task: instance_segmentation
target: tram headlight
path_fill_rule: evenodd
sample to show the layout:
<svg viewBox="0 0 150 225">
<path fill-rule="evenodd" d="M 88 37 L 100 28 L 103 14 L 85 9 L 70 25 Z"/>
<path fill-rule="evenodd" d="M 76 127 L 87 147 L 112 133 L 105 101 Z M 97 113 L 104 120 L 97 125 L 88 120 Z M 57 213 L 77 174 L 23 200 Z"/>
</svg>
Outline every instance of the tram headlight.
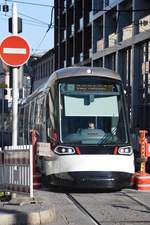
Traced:
<svg viewBox="0 0 150 225">
<path fill-rule="evenodd" d="M 65 146 L 57 146 L 54 150 L 55 153 L 61 155 L 68 155 L 75 154 L 75 149 L 73 147 Z"/>
<path fill-rule="evenodd" d="M 127 146 L 125 147 L 119 147 L 118 152 L 118 154 L 123 155 L 131 155 L 133 152 L 133 150 L 131 146 Z"/>
</svg>

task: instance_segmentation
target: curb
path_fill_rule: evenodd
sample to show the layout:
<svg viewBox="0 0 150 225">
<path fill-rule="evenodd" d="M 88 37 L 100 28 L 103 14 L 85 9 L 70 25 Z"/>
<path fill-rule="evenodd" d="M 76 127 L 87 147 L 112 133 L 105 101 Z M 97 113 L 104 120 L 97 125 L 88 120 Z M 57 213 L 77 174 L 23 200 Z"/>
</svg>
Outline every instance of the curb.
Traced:
<svg viewBox="0 0 150 225">
<path fill-rule="evenodd" d="M 56 215 L 55 208 L 53 208 L 51 209 L 45 210 L 37 212 L 33 212 L 29 213 L 24 212 L 8 214 L 0 214 L 0 225 L 39 225 L 49 223 L 55 220 L 56 219 Z"/>
</svg>

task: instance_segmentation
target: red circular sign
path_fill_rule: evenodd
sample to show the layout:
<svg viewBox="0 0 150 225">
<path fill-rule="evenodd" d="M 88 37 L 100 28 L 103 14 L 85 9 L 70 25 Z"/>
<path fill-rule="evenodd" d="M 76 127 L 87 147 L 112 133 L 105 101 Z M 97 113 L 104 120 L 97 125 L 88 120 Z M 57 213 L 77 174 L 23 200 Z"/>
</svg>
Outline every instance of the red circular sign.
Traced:
<svg viewBox="0 0 150 225">
<path fill-rule="evenodd" d="M 8 65 L 13 67 L 17 67 L 22 65 L 29 59 L 30 55 L 30 48 L 27 42 L 22 37 L 15 35 L 14 35 L 6 37 L 1 43 L 0 46 L 0 56 L 3 62 Z"/>
</svg>

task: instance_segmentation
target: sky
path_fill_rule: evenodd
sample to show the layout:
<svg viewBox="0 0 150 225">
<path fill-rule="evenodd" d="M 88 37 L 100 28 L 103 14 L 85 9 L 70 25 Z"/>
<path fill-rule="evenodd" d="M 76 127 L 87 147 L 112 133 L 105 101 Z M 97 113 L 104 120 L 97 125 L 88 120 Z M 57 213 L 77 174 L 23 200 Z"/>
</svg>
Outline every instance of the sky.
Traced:
<svg viewBox="0 0 150 225">
<path fill-rule="evenodd" d="M 22 33 L 18 34 L 21 36 L 27 41 L 30 46 L 31 52 L 31 54 L 37 54 L 41 55 L 43 54 L 50 49 L 54 47 L 54 29 L 52 28 L 48 30 L 50 22 L 51 22 L 51 15 L 53 3 L 55 1 L 51 0 L 16 0 L 17 9 L 18 13 L 18 17 L 22 17 L 22 25 L 23 23 Z M 13 0 L 0 0 L 1 9 L 0 14 L 0 42 L 4 39 L 9 35 L 13 35 L 8 31 L 8 18 L 12 16 L 12 4 Z M 9 7 L 9 12 L 7 13 L 2 12 L 2 7 L 5 3 L 10 6 Z M 53 23 L 54 25 L 54 20 Z"/>
</svg>

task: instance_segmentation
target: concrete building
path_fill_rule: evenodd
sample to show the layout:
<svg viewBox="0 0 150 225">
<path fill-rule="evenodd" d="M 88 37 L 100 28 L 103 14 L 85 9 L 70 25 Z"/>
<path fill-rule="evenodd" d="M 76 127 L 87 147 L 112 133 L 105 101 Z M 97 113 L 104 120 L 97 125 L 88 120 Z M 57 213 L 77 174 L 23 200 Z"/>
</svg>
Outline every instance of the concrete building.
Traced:
<svg viewBox="0 0 150 225">
<path fill-rule="evenodd" d="M 55 44 L 55 69 L 75 65 L 85 65 L 103 67 L 109 68 L 119 73 L 122 78 L 125 91 L 126 89 L 127 106 L 132 130 L 134 131 L 138 128 L 147 129 L 150 133 L 150 1 L 148 0 L 65 0 L 55 0 Z"/>
<path fill-rule="evenodd" d="M 51 75 L 55 68 L 54 65 L 55 60 L 54 57 L 54 49 L 51 49 L 42 56 L 41 57 L 37 56 L 32 56 L 30 60 L 30 62 L 28 66 L 31 67 L 31 80 L 32 92 L 48 79 L 49 76 Z"/>
</svg>

